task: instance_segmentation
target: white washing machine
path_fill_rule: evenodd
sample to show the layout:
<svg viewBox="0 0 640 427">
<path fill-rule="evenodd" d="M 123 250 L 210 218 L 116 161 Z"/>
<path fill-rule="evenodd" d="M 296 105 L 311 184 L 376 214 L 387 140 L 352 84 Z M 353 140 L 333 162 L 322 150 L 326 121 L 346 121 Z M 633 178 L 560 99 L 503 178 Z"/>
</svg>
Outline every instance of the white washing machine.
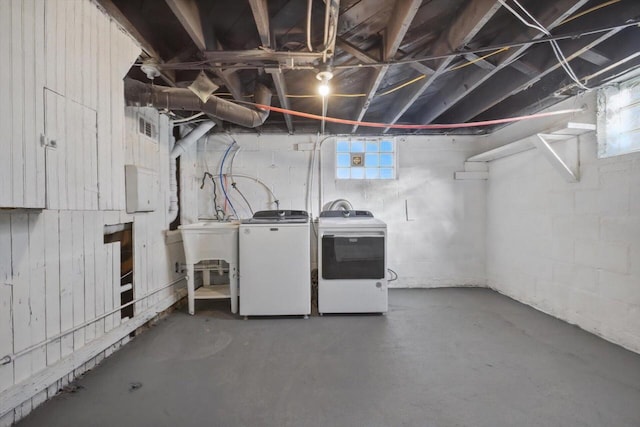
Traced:
<svg viewBox="0 0 640 427">
<path fill-rule="evenodd" d="M 321 315 L 325 313 L 386 313 L 388 309 L 388 289 L 386 255 L 386 240 L 387 228 L 384 222 L 375 218 L 369 211 L 351 210 L 343 211 L 323 211 L 320 215 L 318 226 L 318 310 Z"/>
<path fill-rule="evenodd" d="M 245 316 L 295 315 L 302 315 L 306 318 L 311 312 L 310 247 L 310 229 L 308 213 L 304 211 L 260 211 L 255 213 L 253 218 L 242 222 L 239 227 L 239 279 L 240 315 Z"/>
</svg>

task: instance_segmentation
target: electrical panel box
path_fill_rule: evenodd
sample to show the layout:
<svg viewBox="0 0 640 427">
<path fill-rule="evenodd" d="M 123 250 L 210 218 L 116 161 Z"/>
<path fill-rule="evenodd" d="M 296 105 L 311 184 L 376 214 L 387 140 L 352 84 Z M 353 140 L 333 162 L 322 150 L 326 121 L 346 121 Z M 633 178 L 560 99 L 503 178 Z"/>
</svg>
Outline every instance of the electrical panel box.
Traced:
<svg viewBox="0 0 640 427">
<path fill-rule="evenodd" d="M 159 178 L 156 171 L 134 165 L 125 165 L 126 206 L 127 213 L 144 212 L 154 211 L 157 207 L 157 202 L 159 190 Z"/>
</svg>

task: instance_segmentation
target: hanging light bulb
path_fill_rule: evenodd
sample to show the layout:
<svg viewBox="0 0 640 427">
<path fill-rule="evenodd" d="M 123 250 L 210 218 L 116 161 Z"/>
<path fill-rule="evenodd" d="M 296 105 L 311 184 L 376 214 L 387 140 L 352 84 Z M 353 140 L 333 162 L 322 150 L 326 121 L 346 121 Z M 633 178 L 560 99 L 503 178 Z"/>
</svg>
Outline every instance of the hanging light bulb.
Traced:
<svg viewBox="0 0 640 427">
<path fill-rule="evenodd" d="M 330 91 L 329 81 L 333 78 L 333 73 L 327 68 L 317 72 L 316 77 L 320 82 L 318 89 L 319 94 L 323 97 L 329 95 Z"/>
</svg>

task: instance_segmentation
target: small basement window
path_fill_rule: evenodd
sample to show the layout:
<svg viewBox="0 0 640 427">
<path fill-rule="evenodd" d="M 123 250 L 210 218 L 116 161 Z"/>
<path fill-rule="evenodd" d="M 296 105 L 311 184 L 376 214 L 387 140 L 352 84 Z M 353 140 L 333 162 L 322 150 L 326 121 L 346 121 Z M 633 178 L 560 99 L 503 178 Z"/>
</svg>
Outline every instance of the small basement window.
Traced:
<svg viewBox="0 0 640 427">
<path fill-rule="evenodd" d="M 625 82 L 603 88 L 598 93 L 598 123 L 597 128 L 598 150 L 598 158 L 609 157 L 640 151 L 640 77 L 636 77 Z"/>
<path fill-rule="evenodd" d="M 338 139 L 336 143 L 336 179 L 358 179 L 375 180 L 396 179 L 396 166 L 397 154 L 396 143 L 394 139 L 390 138 L 362 139 L 359 138 L 355 139 Z"/>
</svg>

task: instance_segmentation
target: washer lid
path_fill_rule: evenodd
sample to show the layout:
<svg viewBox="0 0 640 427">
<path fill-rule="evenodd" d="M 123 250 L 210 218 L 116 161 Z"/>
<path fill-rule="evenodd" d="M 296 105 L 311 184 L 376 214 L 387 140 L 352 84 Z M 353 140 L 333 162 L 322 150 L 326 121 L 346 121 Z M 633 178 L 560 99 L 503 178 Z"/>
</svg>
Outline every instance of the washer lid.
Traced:
<svg viewBox="0 0 640 427">
<path fill-rule="evenodd" d="M 264 211 L 256 211 L 251 219 L 243 221 L 243 223 L 307 223 L 309 220 L 309 216 L 308 212 L 300 210 L 264 210 Z"/>
</svg>

